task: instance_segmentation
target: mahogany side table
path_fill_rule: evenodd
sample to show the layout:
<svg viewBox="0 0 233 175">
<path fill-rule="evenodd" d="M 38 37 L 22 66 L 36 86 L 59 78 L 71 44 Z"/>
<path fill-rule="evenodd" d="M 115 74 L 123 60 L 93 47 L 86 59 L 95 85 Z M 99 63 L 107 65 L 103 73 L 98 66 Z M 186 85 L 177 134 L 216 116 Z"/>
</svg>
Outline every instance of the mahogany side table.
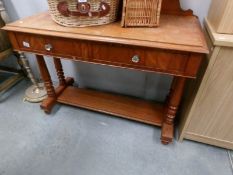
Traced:
<svg viewBox="0 0 233 175">
<path fill-rule="evenodd" d="M 173 138 L 174 126 L 174 121 L 181 99 L 186 79 L 189 78 L 195 78 L 202 60 L 203 55 L 209 52 L 197 17 L 193 15 L 191 10 L 186 11 L 182 11 L 178 0 L 164 0 L 162 7 L 161 23 L 159 28 L 122 28 L 118 22 L 106 25 L 82 28 L 69 28 L 58 25 L 52 20 L 47 12 L 38 14 L 15 22 L 7 25 L 3 29 L 7 30 L 11 41 L 15 51 L 19 51 L 35 53 L 43 80 L 46 86 L 48 98 L 42 102 L 41 107 L 48 114 L 57 102 L 84 108 L 101 112 L 154 125 L 162 127 L 161 140 L 163 144 L 167 144 L 171 142 Z M 170 92 L 164 104 L 133 98 L 86 89 L 77 88 L 72 86 L 74 81 L 72 77 L 65 79 L 60 58 L 66 58 L 71 60 L 111 66 L 123 68 L 136 69 L 140 71 L 146 71 L 174 76 Z M 59 87 L 55 89 L 52 83 L 43 55 L 53 56 L 54 63 L 59 81 Z"/>
</svg>

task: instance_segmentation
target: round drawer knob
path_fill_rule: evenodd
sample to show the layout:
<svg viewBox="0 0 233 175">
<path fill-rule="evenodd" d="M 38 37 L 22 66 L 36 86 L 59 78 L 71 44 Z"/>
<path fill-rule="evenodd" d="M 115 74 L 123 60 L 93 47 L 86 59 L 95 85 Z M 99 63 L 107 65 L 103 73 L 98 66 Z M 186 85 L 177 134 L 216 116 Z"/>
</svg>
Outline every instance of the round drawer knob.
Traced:
<svg viewBox="0 0 233 175">
<path fill-rule="evenodd" d="M 51 51 L 53 47 L 52 46 L 51 44 L 46 44 L 45 47 L 46 52 L 47 51 Z"/>
<path fill-rule="evenodd" d="M 140 57 L 137 55 L 136 55 L 132 57 L 132 62 L 134 63 L 138 63 L 140 61 Z"/>
</svg>

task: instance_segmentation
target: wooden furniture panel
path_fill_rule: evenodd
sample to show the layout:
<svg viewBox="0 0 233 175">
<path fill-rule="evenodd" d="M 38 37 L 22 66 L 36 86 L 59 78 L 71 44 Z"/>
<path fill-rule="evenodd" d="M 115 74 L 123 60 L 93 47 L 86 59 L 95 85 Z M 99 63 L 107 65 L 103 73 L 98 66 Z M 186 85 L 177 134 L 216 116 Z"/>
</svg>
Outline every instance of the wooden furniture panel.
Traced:
<svg viewBox="0 0 233 175">
<path fill-rule="evenodd" d="M 211 24 L 216 32 L 218 33 L 233 34 L 233 19 L 232 21 L 233 15 L 233 1 L 231 0 L 220 0 L 222 1 L 216 0 L 212 0 L 209 11 L 207 19 Z"/>
<path fill-rule="evenodd" d="M 233 99 L 233 49 L 224 47 L 220 49 L 215 61 L 214 65 L 212 68 L 211 73 L 208 77 L 208 80 L 203 85 L 202 94 L 198 100 L 195 111 L 188 127 L 188 132 L 202 135 L 213 138 L 222 140 L 226 140 L 233 143 L 233 124 L 232 120 L 233 108 L 232 109 Z"/>
<path fill-rule="evenodd" d="M 146 30 L 143 28 L 122 28 L 118 22 L 106 25 L 98 26 L 94 27 L 78 28 L 79 29 L 64 27 L 59 25 L 55 26 L 48 13 L 43 13 L 23 19 L 10 24 L 5 29 L 9 31 L 21 32 L 35 34 L 45 35 L 50 36 L 67 38 L 83 40 L 103 42 L 118 44 L 122 44 L 134 46 L 140 46 L 173 50 L 177 50 L 190 52 L 203 53 L 208 53 L 207 47 L 205 41 L 200 24 L 198 20 L 195 16 L 185 16 L 165 15 L 161 15 L 160 27 L 155 29 L 153 28 L 147 28 Z M 38 21 L 40 22 L 33 22 Z"/>
<path fill-rule="evenodd" d="M 43 36 L 32 34 L 34 35 L 23 33 L 17 33 L 17 35 L 15 35 L 20 49 L 24 51 L 35 52 L 40 53 L 46 55 L 50 55 L 63 56 L 70 57 L 75 54 L 75 49 L 70 49 L 73 48 L 74 48 L 73 40 L 69 39 L 55 37 Z M 46 46 L 51 47 L 46 49 Z"/>
<path fill-rule="evenodd" d="M 178 0 L 163 0 L 162 4 L 161 13 L 164 14 L 174 15 L 178 15 L 193 16 L 193 11 L 190 9 L 189 9 L 185 11 L 181 8 L 180 3 L 180 1 Z"/>
<path fill-rule="evenodd" d="M 93 46 L 92 42 L 91 42 L 84 40 L 75 40 L 74 43 L 74 51 L 75 49 L 74 57 L 75 55 L 74 59 L 77 60 L 82 60 L 87 61 L 91 59 L 93 54 Z"/>
<path fill-rule="evenodd" d="M 227 47 L 219 45 L 214 45 L 210 42 L 210 47 L 212 47 L 212 52 L 210 60 L 209 58 L 209 63 L 202 81 L 200 82 L 200 86 L 198 90 L 196 95 L 193 96 L 193 102 L 191 106 L 183 113 L 182 118 L 182 125 L 180 128 L 180 141 L 184 138 L 193 140 L 209 144 L 226 148 L 233 149 L 233 121 L 233 107 L 232 109 L 233 100 L 233 47 Z M 206 24 L 209 32 L 214 32 L 208 22 Z M 213 37 L 213 44 L 217 38 L 218 40 L 218 34 L 212 33 L 211 35 L 217 37 Z M 224 36 L 227 38 L 227 35 Z"/>
<path fill-rule="evenodd" d="M 51 51 L 47 51 L 46 53 L 54 55 L 61 56 L 71 57 L 75 54 L 76 50 L 74 48 L 73 40 L 69 39 L 62 38 L 56 37 L 50 37 L 46 36 L 46 38 L 44 35 L 43 39 L 44 37 L 44 43 L 45 43 L 44 47 L 46 47 L 46 45 L 50 45 L 52 46 Z"/>
<path fill-rule="evenodd" d="M 143 47 L 136 46 L 132 46 L 120 44 L 112 44 L 100 42 L 94 42 L 79 40 L 75 40 L 58 37 L 41 36 L 32 34 L 17 33 L 16 37 L 20 50 L 27 51 L 47 55 L 69 58 L 76 60 L 116 66 L 120 66 L 125 67 L 138 69 L 143 68 L 146 70 L 150 71 L 163 73 L 177 75 L 188 77 L 195 77 L 199 66 L 201 63 L 202 58 L 195 58 L 195 54 L 191 55 L 187 52 L 175 51 L 160 49 L 155 49 Z M 46 50 L 46 45 L 52 46 L 50 51 Z M 135 56 L 138 60 L 134 60 Z"/>
<path fill-rule="evenodd" d="M 205 26 L 209 36 L 207 37 L 210 37 L 212 44 L 213 45 L 218 46 L 233 47 L 233 35 L 229 34 L 226 34 L 216 33 L 215 29 L 213 27 L 210 22 L 206 19 L 205 20 Z"/>
<path fill-rule="evenodd" d="M 44 52 L 45 54 L 46 49 L 45 51 L 44 45 L 45 47 L 45 42 L 43 37 L 38 35 L 32 35 L 21 33 L 20 33 L 16 35 L 16 38 L 19 48 L 23 50 L 24 51 L 29 51 L 40 52 Z"/>
<path fill-rule="evenodd" d="M 106 64 L 112 64 L 118 66 L 122 66 L 132 68 L 142 68 L 145 70 L 152 71 L 169 74 L 185 76 L 186 77 L 196 77 L 197 71 L 202 61 L 202 57 L 198 54 L 190 54 L 187 52 L 173 51 L 169 50 L 140 47 L 135 47 L 125 45 L 115 44 L 109 44 L 107 45 L 103 43 L 95 43 L 92 48 L 93 48 L 92 59 L 89 60 L 99 63 Z M 134 62 L 133 59 L 134 56 L 138 56 L 139 60 L 138 62 Z"/>
<path fill-rule="evenodd" d="M 59 102 L 84 108 L 113 115 L 130 119 L 158 126 L 162 125 L 164 110 L 163 105 L 159 103 L 151 102 L 135 98 L 101 92 L 95 93 L 98 92 L 93 90 L 81 89 L 72 87 L 68 87 L 58 98 L 58 102 Z M 74 98 L 67 98 L 71 96 Z M 138 108 L 134 107 L 138 106 Z"/>
<path fill-rule="evenodd" d="M 8 31 L 12 43 L 16 51 L 27 51 L 37 54 L 37 62 L 48 93 L 48 98 L 42 102 L 41 107 L 45 112 L 50 113 L 54 105 L 58 102 L 84 108 L 106 113 L 162 127 L 161 138 L 162 143 L 165 144 L 172 142 L 174 130 L 174 121 L 182 96 L 185 83 L 187 78 L 195 78 L 202 60 L 202 55 L 209 52 L 198 20 L 190 11 L 185 12 L 181 10 L 178 0 L 175 0 L 174 7 L 170 7 L 168 1 L 164 0 L 168 7 L 163 8 L 161 20 L 161 24 L 159 28 L 122 28 L 118 22 L 107 25 L 93 27 L 79 28 L 69 28 L 60 26 L 53 22 L 47 13 L 42 13 L 7 25 L 4 29 Z M 60 59 L 60 57 L 65 57 L 69 59 L 125 68 L 136 69 L 142 71 L 149 71 L 157 73 L 164 73 L 173 76 L 173 84 L 169 93 L 166 103 L 159 104 L 155 102 L 148 101 L 90 90 L 71 87 L 74 81 L 73 78 L 65 78 Z M 52 83 L 50 75 L 44 59 L 42 55 L 47 55 L 54 56 L 54 63 L 59 81 L 59 86 L 55 89 Z M 21 44 L 25 39 L 33 44 L 31 48 L 26 48 Z M 168 13 L 170 9 L 173 13 Z"/>
<path fill-rule="evenodd" d="M 145 55 L 146 59 L 145 65 L 148 67 L 156 69 L 161 71 L 165 71 L 170 70 L 171 72 L 182 73 L 184 72 L 189 58 L 189 55 L 184 53 L 178 52 L 179 53 L 168 51 L 169 50 L 163 51 L 165 50 L 148 49 Z"/>
<path fill-rule="evenodd" d="M 143 67 L 145 64 L 144 51 L 142 48 L 138 47 L 131 47 L 126 45 L 118 44 L 110 44 L 106 45 L 106 43 L 95 43 L 93 46 L 93 55 L 91 60 L 99 62 L 108 63 L 113 63 L 125 65 L 127 66 L 128 65 Z M 135 61 L 135 62 L 131 59 L 135 56 L 138 56 L 138 60 Z"/>
<path fill-rule="evenodd" d="M 189 54 L 184 52 L 176 52 L 167 50 L 159 49 L 154 49 L 139 47 L 131 47 L 126 45 L 112 44 L 108 45 L 101 43 L 94 43 L 93 48 L 92 59 L 89 60 L 99 63 L 112 64 L 119 66 L 129 67 L 134 68 L 143 68 L 149 71 L 154 71 L 163 73 L 167 73 L 186 76 L 195 77 L 197 72 L 186 72 L 186 70 L 190 70 L 191 63 L 189 66 L 189 61 L 192 62 L 192 66 L 197 64 L 198 68 L 200 64 L 199 60 L 202 60 L 198 57 L 198 61 L 192 60 Z M 133 61 L 134 57 L 138 57 L 138 61 Z"/>
</svg>

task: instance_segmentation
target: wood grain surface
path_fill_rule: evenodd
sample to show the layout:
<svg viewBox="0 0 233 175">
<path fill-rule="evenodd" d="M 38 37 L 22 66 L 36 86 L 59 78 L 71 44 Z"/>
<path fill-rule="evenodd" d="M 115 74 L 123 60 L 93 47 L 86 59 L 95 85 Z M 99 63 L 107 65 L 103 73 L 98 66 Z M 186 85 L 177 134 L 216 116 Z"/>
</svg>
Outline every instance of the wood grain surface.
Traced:
<svg viewBox="0 0 233 175">
<path fill-rule="evenodd" d="M 215 46 L 220 46 L 233 47 L 233 35 L 231 34 L 225 34 L 217 33 L 216 29 L 215 29 L 207 18 L 205 20 L 205 24 L 206 28 L 208 31 L 210 37 L 212 41 Z"/>
<path fill-rule="evenodd" d="M 129 97 L 114 94 L 99 92 L 93 90 L 83 89 L 72 87 L 67 87 L 64 91 L 58 98 L 58 102 L 88 109 L 109 114 L 134 120 L 143 122 L 149 124 L 160 126 L 162 125 L 163 118 L 164 114 L 164 108 L 162 104 L 157 103 Z"/>
<path fill-rule="evenodd" d="M 207 69 L 207 71 L 197 97 L 197 99 L 194 103 L 192 113 L 190 113 L 191 120 L 187 128 L 187 132 L 209 137 L 217 139 L 229 141 L 233 143 L 233 124 L 232 119 L 233 110 L 232 106 L 233 102 L 233 58 L 233 49 L 224 47 L 220 49 L 220 50 L 216 58 L 214 65 L 211 70 Z"/>
<path fill-rule="evenodd" d="M 147 71 L 160 73 L 172 75 L 177 75 L 185 77 L 195 78 L 202 59 L 202 54 L 185 52 L 166 49 L 159 49 L 147 47 L 118 44 L 94 41 L 90 41 L 74 39 L 59 37 L 43 36 L 34 34 L 22 33 L 18 32 L 16 33 L 9 33 L 12 42 L 15 49 L 26 52 L 30 52 L 39 54 L 52 56 L 66 58 L 77 61 L 82 61 L 91 63 L 115 66 L 117 67 L 137 69 Z M 49 44 L 52 47 L 49 51 L 44 47 Z M 135 62 L 131 59 L 136 56 L 139 60 Z"/>
<path fill-rule="evenodd" d="M 70 28 L 61 26 L 55 23 L 51 18 L 47 12 L 44 12 L 6 25 L 3 29 L 5 30 L 32 33 L 41 35 L 45 35 L 68 38 L 99 41 L 111 43 L 115 43 L 133 45 L 166 49 L 186 51 L 202 53 L 208 53 L 208 51 L 200 25 L 198 19 L 194 16 L 187 16 L 161 15 L 160 28 L 149 28 L 146 30 L 143 28 L 122 28 L 118 22 L 106 25 L 92 27 L 80 28 Z"/>
<path fill-rule="evenodd" d="M 4 29 L 8 31 L 14 50 L 19 51 L 31 52 L 36 54 L 41 74 L 46 86 L 48 97 L 41 105 L 44 111 L 49 113 L 57 102 L 84 108 L 146 123 L 162 127 L 161 138 L 162 144 L 172 143 L 174 130 L 174 121 L 183 92 L 185 82 L 187 78 L 195 78 L 202 61 L 203 55 L 209 52 L 198 19 L 193 15 L 191 10 L 183 11 L 180 7 L 179 0 L 170 1 L 164 0 L 164 4 L 168 5 L 162 7 L 161 24 L 159 28 L 122 28 L 118 22 L 106 25 L 92 27 L 78 28 L 69 28 L 58 25 L 52 20 L 47 12 L 41 13 L 15 22 L 7 25 Z M 99 64 L 123 68 L 136 69 L 142 71 L 148 71 L 172 75 L 176 81 L 167 98 L 166 105 L 148 101 L 112 94 L 91 90 L 72 87 L 73 79 L 64 80 L 64 72 L 59 58 L 66 58 L 70 60 Z M 42 55 L 49 55 L 55 57 L 54 62 L 58 77 L 61 85 L 55 90 L 52 83 L 46 64 Z"/>
<path fill-rule="evenodd" d="M 192 97 L 192 102 L 188 108 L 184 108 L 184 115 L 182 115 L 182 119 L 180 127 L 180 141 L 184 138 L 225 148 L 233 149 L 233 125 L 232 121 L 233 117 L 233 107 L 232 109 L 233 100 L 233 47 L 227 47 L 218 45 L 214 47 L 210 42 L 210 46 L 212 47 L 212 53 L 210 58 L 209 63 L 203 78 L 198 80 L 198 85 L 200 82 L 200 86 L 201 87 L 197 86 L 197 94 Z M 210 25 L 206 27 L 210 29 Z M 210 23 L 206 23 L 207 26 Z M 213 36 L 216 34 L 210 34 Z"/>
<path fill-rule="evenodd" d="M 222 1 L 216 0 L 212 0 L 209 10 L 208 16 L 207 18 L 210 23 L 216 31 L 218 33 L 233 34 L 233 19 L 232 21 L 233 15 L 233 1 L 231 0 L 220 0 Z"/>
</svg>

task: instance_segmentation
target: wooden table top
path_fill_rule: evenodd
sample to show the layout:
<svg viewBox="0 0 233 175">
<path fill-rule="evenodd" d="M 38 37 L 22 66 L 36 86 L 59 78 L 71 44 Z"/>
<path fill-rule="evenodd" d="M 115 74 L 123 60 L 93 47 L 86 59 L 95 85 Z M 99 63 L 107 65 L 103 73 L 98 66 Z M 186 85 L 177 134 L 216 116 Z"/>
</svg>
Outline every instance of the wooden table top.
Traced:
<svg viewBox="0 0 233 175">
<path fill-rule="evenodd" d="M 117 22 L 105 25 L 88 27 L 82 28 L 74 28 L 64 27 L 57 24 L 52 20 L 48 12 L 44 12 L 18 21 L 8 24 L 3 28 L 4 30 L 21 32 L 37 34 L 42 35 L 46 35 L 69 38 L 98 41 L 113 43 L 126 44 L 140 46 L 168 49 L 192 52 L 203 53 L 208 53 L 208 49 L 200 25 L 199 20 L 194 16 L 187 16 L 165 15 L 161 16 L 160 26 L 157 28 L 122 28 L 119 22 Z"/>
</svg>

